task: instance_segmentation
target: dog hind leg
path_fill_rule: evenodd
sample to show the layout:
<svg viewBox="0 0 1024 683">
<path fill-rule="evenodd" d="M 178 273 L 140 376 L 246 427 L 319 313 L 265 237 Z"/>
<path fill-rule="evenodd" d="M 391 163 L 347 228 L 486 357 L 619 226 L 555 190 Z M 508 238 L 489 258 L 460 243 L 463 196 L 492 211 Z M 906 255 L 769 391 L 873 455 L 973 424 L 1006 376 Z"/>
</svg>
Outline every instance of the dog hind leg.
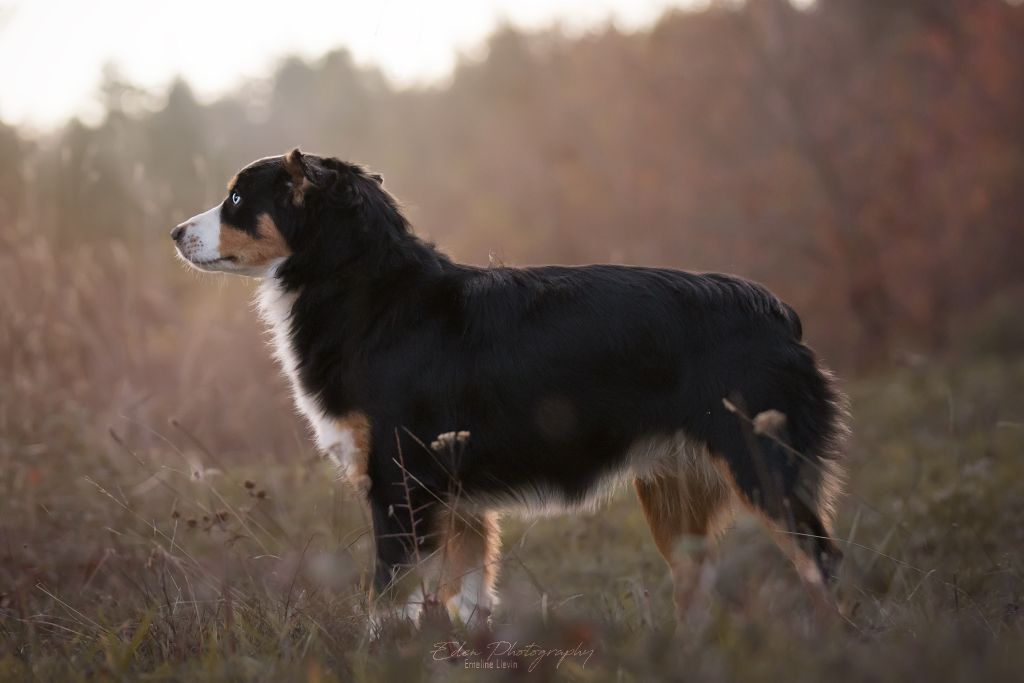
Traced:
<svg viewBox="0 0 1024 683">
<path fill-rule="evenodd" d="M 680 463 L 676 471 L 634 481 L 636 490 L 657 548 L 669 567 L 673 582 L 673 598 L 676 618 L 679 625 L 701 619 L 706 611 L 713 574 L 710 562 L 717 536 L 728 519 L 731 506 L 730 491 L 704 453 L 698 455 L 702 462 Z"/>
</svg>

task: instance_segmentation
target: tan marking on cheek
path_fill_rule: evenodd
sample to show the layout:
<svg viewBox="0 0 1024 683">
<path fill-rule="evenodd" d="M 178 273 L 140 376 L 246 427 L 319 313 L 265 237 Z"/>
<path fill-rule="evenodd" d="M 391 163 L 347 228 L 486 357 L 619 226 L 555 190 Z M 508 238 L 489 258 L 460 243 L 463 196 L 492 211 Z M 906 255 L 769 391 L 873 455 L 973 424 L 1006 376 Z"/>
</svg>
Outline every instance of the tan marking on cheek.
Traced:
<svg viewBox="0 0 1024 683">
<path fill-rule="evenodd" d="M 248 233 L 226 224 L 221 224 L 219 249 L 221 257 L 233 257 L 238 264 L 251 267 L 266 265 L 276 259 L 291 256 L 291 251 L 270 215 L 265 213 L 259 216 L 257 225 L 258 239 Z"/>
</svg>

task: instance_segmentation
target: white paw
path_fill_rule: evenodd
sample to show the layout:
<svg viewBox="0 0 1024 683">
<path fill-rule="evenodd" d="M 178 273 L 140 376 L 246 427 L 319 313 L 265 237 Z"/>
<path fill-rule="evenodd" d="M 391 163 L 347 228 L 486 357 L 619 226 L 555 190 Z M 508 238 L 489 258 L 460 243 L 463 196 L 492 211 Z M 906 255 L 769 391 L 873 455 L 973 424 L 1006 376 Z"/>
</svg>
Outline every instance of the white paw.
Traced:
<svg viewBox="0 0 1024 683">
<path fill-rule="evenodd" d="M 466 601 L 460 604 L 454 609 L 449 608 L 449 613 L 453 620 L 460 621 L 469 631 L 485 630 L 490 627 L 491 613 L 491 609 L 487 606 Z"/>
</svg>

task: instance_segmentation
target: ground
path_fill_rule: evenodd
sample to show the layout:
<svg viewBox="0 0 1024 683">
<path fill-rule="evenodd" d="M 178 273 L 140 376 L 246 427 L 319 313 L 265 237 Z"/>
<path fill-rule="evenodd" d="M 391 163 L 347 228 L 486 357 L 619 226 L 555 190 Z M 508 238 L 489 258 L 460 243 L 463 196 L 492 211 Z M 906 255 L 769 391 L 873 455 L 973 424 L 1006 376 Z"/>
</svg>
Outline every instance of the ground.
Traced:
<svg viewBox="0 0 1024 683">
<path fill-rule="evenodd" d="M 14 429 L 3 447 L 0 537 L 0 680 L 306 680 L 310 681 L 475 680 L 530 675 L 543 679 L 642 681 L 685 678 L 691 680 L 1024 680 L 1024 394 L 1024 359 L 1005 355 L 916 360 L 850 383 L 854 436 L 848 449 L 848 490 L 836 525 L 847 559 L 838 590 L 844 617 L 814 618 L 805 590 L 756 522 L 741 516 L 722 544 L 710 617 L 701 631 L 673 635 L 669 579 L 630 489 L 625 489 L 602 510 L 589 516 L 505 522 L 505 555 L 493 635 L 474 640 L 438 619 L 417 632 L 396 632 L 373 644 L 367 640 L 365 616 L 370 547 L 365 511 L 305 445 L 299 455 L 263 454 L 225 459 L 205 445 L 204 435 L 179 422 L 153 427 L 162 438 L 140 451 L 112 420 L 103 439 L 85 439 L 80 421 L 98 419 L 86 411 L 57 405 L 31 444 Z M 489 666 L 517 666 L 512 671 L 483 670 Z M 8 400 L 0 419 L 15 411 Z"/>
</svg>

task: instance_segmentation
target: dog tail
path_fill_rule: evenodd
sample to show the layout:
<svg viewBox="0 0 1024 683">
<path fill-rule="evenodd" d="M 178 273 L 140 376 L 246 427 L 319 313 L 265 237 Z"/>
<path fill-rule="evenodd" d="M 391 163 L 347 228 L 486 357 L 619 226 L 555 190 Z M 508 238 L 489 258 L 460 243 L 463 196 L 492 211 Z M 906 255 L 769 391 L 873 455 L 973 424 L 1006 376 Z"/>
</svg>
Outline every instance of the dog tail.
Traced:
<svg viewBox="0 0 1024 683">
<path fill-rule="evenodd" d="M 779 345 L 772 363 L 759 362 L 734 372 L 735 388 L 725 402 L 709 446 L 712 453 L 721 457 L 737 493 L 747 505 L 791 535 L 826 577 L 834 576 L 842 555 L 831 538 L 836 503 L 843 483 L 842 449 L 846 434 L 846 402 L 831 373 L 822 367 L 809 347 L 793 339 Z"/>
</svg>

